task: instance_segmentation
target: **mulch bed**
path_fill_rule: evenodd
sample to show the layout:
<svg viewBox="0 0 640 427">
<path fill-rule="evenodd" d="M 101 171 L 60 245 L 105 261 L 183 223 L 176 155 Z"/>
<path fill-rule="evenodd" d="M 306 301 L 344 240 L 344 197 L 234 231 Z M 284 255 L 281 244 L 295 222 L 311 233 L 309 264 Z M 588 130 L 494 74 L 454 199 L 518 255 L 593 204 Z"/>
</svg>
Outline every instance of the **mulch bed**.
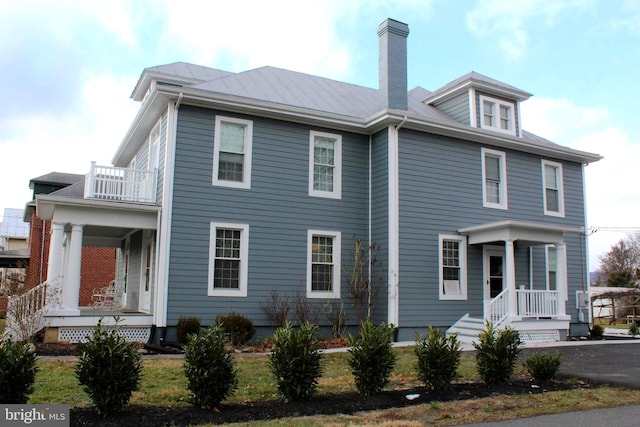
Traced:
<svg viewBox="0 0 640 427">
<path fill-rule="evenodd" d="M 284 402 L 280 400 L 264 400 L 233 404 L 224 404 L 215 410 L 203 410 L 190 407 L 177 407 L 127 406 L 122 411 L 107 418 L 100 418 L 94 408 L 72 408 L 70 414 L 72 426 L 113 426 L 134 425 L 138 427 L 175 426 L 185 426 L 195 424 L 218 424 L 264 420 L 271 420 L 289 417 L 342 414 L 352 414 L 358 412 L 404 407 L 438 401 L 450 401 L 474 399 L 499 395 L 530 394 L 587 387 L 585 383 L 576 385 L 575 381 L 556 381 L 537 383 L 523 380 L 500 385 L 488 385 L 480 383 L 454 384 L 451 390 L 447 392 L 434 393 L 421 387 L 411 389 L 386 391 L 374 396 L 364 397 L 354 392 L 335 394 L 319 394 L 306 401 L 296 402 Z M 406 396 L 419 395 L 411 400 Z"/>
</svg>

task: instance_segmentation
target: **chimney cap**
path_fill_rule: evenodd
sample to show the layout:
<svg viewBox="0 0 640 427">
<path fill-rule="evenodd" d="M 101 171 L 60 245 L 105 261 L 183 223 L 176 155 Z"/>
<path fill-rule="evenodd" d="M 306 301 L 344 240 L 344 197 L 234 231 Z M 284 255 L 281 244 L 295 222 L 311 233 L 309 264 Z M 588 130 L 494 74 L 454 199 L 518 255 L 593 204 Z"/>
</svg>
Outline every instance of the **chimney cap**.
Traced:
<svg viewBox="0 0 640 427">
<path fill-rule="evenodd" d="M 378 36 L 381 36 L 387 32 L 394 33 L 406 37 L 409 33 L 409 29 L 408 25 L 399 21 L 389 18 L 387 18 L 379 25 L 378 30 Z"/>
</svg>

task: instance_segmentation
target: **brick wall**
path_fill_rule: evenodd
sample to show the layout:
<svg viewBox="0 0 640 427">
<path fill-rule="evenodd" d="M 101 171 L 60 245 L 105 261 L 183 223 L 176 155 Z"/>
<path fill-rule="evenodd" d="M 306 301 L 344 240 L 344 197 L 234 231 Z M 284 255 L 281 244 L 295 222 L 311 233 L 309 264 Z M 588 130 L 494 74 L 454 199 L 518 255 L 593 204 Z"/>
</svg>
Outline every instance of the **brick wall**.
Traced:
<svg viewBox="0 0 640 427">
<path fill-rule="evenodd" d="M 79 306 L 87 306 L 92 304 L 91 296 L 94 288 L 107 286 L 115 277 L 116 267 L 116 248 L 83 247 L 82 252 L 81 283 L 79 301 Z M 50 222 L 41 220 L 34 213 L 31 220 L 31 224 L 29 241 L 30 259 L 25 282 L 28 287 L 32 287 L 46 280 L 47 274 L 47 264 L 49 251 L 50 231 Z"/>
</svg>

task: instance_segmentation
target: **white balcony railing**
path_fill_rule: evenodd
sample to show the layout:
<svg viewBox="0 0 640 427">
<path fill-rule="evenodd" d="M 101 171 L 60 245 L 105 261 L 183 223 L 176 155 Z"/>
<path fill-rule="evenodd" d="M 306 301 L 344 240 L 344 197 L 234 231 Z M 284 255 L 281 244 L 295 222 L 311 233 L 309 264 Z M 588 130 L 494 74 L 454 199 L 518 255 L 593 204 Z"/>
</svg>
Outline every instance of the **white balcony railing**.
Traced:
<svg viewBox="0 0 640 427">
<path fill-rule="evenodd" d="M 518 309 L 518 315 L 522 317 L 553 317 L 559 315 L 559 296 L 558 291 L 544 290 L 527 290 L 521 289 L 516 291 L 517 295 Z"/>
<path fill-rule="evenodd" d="M 99 166 L 92 162 L 91 169 L 86 178 L 85 183 L 85 198 L 145 203 L 156 203 L 156 186 L 157 168 L 151 171 L 138 169 L 123 168 L 107 166 Z"/>
</svg>

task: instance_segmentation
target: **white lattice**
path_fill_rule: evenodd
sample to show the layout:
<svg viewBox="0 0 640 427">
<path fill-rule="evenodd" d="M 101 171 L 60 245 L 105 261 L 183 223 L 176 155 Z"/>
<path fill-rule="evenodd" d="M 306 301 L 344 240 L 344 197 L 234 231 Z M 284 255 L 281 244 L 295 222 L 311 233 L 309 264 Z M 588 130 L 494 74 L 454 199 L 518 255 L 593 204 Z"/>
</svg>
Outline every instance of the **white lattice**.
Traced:
<svg viewBox="0 0 640 427">
<path fill-rule="evenodd" d="M 87 342 L 87 338 L 92 335 L 94 328 L 88 327 L 79 327 L 75 328 L 59 328 L 58 335 L 58 341 L 67 341 L 71 343 L 82 343 Z M 146 327 L 120 327 L 118 329 L 119 335 L 124 336 L 127 341 L 134 342 L 144 342 L 148 341 L 150 333 L 150 328 Z M 107 327 L 104 329 L 113 329 Z"/>
<path fill-rule="evenodd" d="M 560 339 L 559 331 L 520 331 L 520 337 L 521 341 L 525 343 L 547 343 L 558 342 Z"/>
</svg>

